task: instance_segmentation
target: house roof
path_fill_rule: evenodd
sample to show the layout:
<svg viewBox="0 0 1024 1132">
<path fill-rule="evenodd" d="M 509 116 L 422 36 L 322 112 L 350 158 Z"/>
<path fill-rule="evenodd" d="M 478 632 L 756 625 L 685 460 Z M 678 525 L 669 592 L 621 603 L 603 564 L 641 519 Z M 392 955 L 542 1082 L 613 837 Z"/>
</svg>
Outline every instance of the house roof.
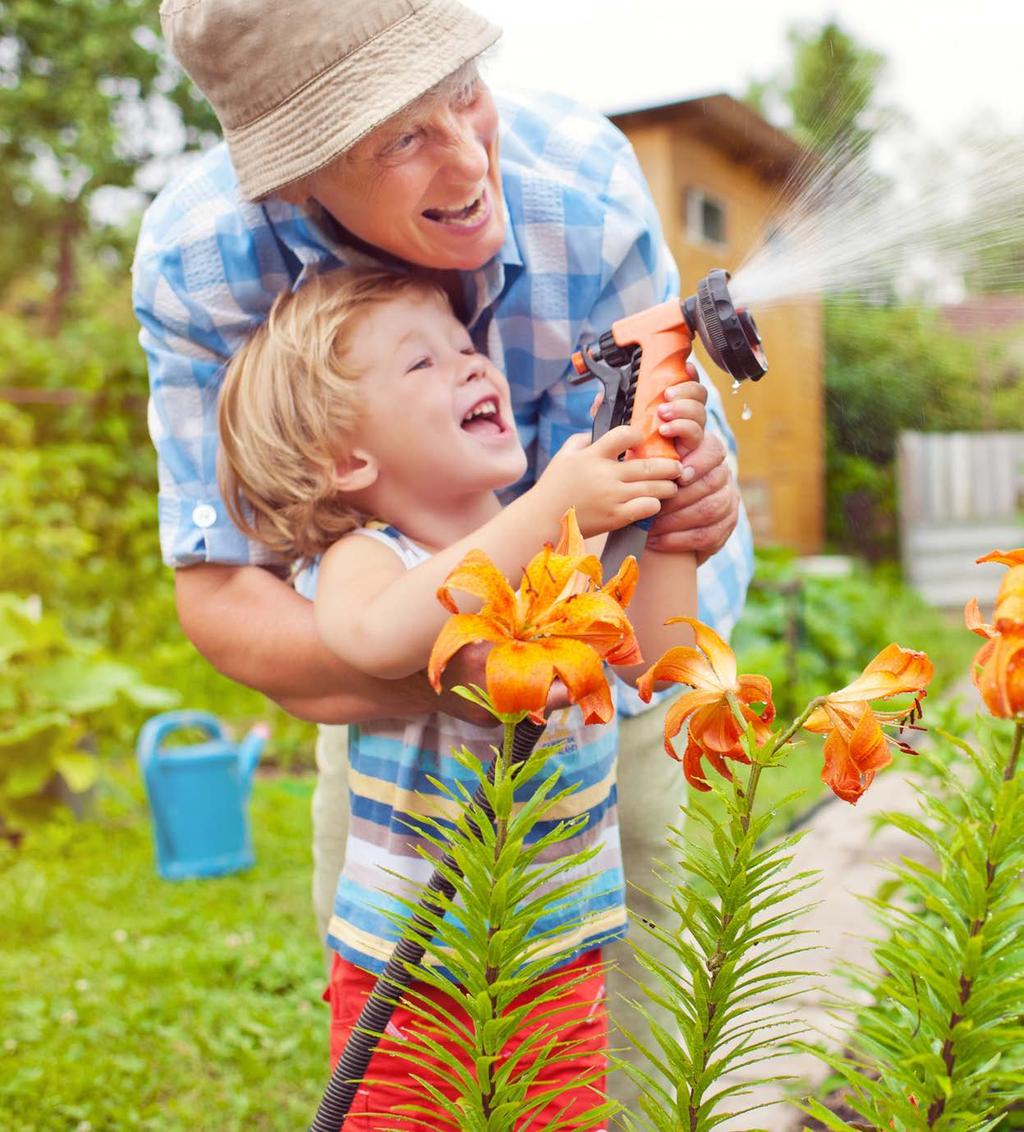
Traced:
<svg viewBox="0 0 1024 1132">
<path fill-rule="evenodd" d="M 973 296 L 959 303 L 941 306 L 941 318 L 953 332 L 964 336 L 1004 330 L 1017 326 L 1024 326 L 1024 294 L 992 294 L 980 296 Z"/>
<path fill-rule="evenodd" d="M 723 151 L 734 160 L 756 167 L 767 178 L 782 180 L 788 177 L 801 165 L 813 160 L 811 152 L 785 132 L 772 125 L 748 105 L 727 94 L 721 93 L 613 114 L 610 119 L 621 127 L 652 122 L 670 122 L 682 125 L 694 135 Z"/>
</svg>

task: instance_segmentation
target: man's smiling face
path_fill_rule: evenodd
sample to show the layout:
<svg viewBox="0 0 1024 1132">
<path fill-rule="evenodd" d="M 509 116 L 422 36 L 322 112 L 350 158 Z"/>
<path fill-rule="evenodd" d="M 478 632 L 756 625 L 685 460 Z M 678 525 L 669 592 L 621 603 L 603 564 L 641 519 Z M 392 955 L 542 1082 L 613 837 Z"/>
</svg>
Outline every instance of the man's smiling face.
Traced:
<svg viewBox="0 0 1024 1132">
<path fill-rule="evenodd" d="M 411 264 L 436 269 L 476 270 L 496 255 L 504 242 L 505 221 L 498 153 L 498 115 L 491 93 L 478 78 L 444 99 L 430 96 L 364 138 L 343 156 L 307 181 L 308 190 L 345 228 L 360 239 Z"/>
</svg>

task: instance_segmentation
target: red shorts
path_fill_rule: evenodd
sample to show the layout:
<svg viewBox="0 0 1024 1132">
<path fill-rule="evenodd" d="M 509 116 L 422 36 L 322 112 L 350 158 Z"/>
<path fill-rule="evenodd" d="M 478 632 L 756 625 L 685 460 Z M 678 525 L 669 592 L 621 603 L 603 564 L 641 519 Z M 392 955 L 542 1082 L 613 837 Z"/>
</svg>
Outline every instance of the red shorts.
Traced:
<svg viewBox="0 0 1024 1132">
<path fill-rule="evenodd" d="M 526 1095 L 534 1096 L 555 1084 L 564 1084 L 596 1070 L 602 1076 L 567 1092 L 523 1120 L 523 1126 L 538 1130 L 586 1112 L 605 1100 L 604 1074 L 607 1070 L 608 1024 L 605 996 L 605 981 L 600 950 L 592 950 L 551 974 L 549 978 L 563 984 L 584 975 L 578 984 L 566 989 L 556 1021 L 528 1015 L 527 1027 L 503 1050 L 506 1057 L 518 1047 L 528 1034 L 557 1024 L 559 1039 L 573 1045 L 572 1058 L 555 1065 L 534 1081 Z M 405 1033 L 425 1024 L 400 1002 L 368 1067 L 367 1076 L 373 1083 L 360 1085 L 345 1123 L 345 1132 L 382 1132 L 396 1127 L 395 1121 L 384 1116 L 409 1103 L 430 1104 L 429 1096 L 422 1088 L 410 1089 L 409 1074 L 427 1077 L 427 1070 L 399 1056 Z M 324 998 L 331 1006 L 330 1052 L 332 1069 L 338 1060 L 374 985 L 377 977 L 334 954 L 332 973 Z M 428 1124 L 405 1116 L 399 1123 L 404 1132 L 459 1132 L 441 1110 Z M 452 999 L 424 983 L 412 984 L 417 993 L 441 1005 L 466 1025 L 469 1019 Z M 449 1083 L 442 1078 L 430 1078 L 431 1084 L 446 1096 L 453 1096 Z M 601 1132 L 591 1122 L 565 1125 L 581 1132 Z M 527 991 L 514 1005 L 529 1003 L 540 990 Z M 453 1045 L 450 1055 L 466 1064 L 465 1054 Z M 517 1070 L 524 1071 L 531 1062 L 524 1058 Z M 538 1017 L 551 1006 L 537 1008 Z"/>
</svg>

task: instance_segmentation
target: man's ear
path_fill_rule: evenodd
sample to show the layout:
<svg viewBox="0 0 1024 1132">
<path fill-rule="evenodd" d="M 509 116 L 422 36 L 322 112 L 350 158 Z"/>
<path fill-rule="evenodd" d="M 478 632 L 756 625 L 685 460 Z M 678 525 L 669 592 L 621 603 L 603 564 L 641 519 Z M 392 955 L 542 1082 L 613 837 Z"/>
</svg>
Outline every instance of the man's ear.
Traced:
<svg viewBox="0 0 1024 1132">
<path fill-rule="evenodd" d="M 345 459 L 336 462 L 334 481 L 337 488 L 345 492 L 359 492 L 372 486 L 379 478 L 379 466 L 376 458 L 369 452 L 356 448 L 351 451 Z"/>
<path fill-rule="evenodd" d="M 311 195 L 309 182 L 308 178 L 280 187 L 270 196 L 295 206 L 303 206 Z"/>
</svg>

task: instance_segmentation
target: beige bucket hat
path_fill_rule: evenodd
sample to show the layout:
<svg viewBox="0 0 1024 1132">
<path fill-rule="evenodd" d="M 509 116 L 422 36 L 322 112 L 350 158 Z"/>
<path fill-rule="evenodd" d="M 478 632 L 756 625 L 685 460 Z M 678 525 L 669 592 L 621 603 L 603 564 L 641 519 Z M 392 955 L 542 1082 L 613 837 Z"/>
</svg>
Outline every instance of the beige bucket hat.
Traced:
<svg viewBox="0 0 1024 1132">
<path fill-rule="evenodd" d="M 360 139 L 493 44 L 501 34 L 500 29 L 455 0 L 163 0 L 160 13 L 165 38 L 175 56 L 212 105 L 221 125 L 245 197 L 258 200 L 320 169 Z"/>
</svg>

